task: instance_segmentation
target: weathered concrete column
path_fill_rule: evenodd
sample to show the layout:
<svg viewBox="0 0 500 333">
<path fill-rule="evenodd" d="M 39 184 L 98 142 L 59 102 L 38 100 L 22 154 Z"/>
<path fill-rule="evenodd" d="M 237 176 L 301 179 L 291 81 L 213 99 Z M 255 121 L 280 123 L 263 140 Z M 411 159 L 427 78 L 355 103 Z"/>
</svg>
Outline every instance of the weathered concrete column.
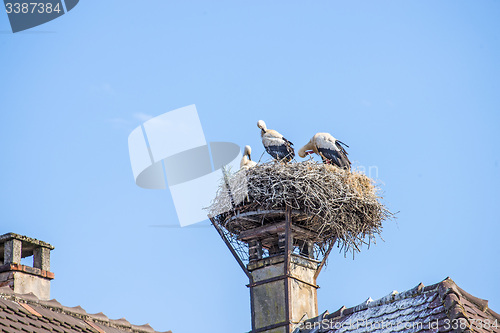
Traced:
<svg viewBox="0 0 500 333">
<path fill-rule="evenodd" d="M 278 333 L 287 333 L 286 305 L 290 305 L 290 319 L 294 325 L 302 320 L 318 316 L 317 301 L 317 287 L 314 275 L 318 266 L 318 261 L 291 254 L 290 260 L 289 277 L 285 276 L 285 255 L 280 255 L 250 262 L 246 267 L 253 277 L 253 282 L 250 286 L 253 315 L 255 323 L 255 332 Z M 289 278 L 289 290 L 287 293 L 285 279 Z"/>
<path fill-rule="evenodd" d="M 3 264 L 19 263 L 21 262 L 22 248 L 22 243 L 20 240 L 16 239 L 10 239 L 4 243 L 4 257 Z"/>
<path fill-rule="evenodd" d="M 50 249 L 46 247 L 38 247 L 34 249 L 33 254 L 33 266 L 42 270 L 49 271 L 50 271 Z"/>
</svg>

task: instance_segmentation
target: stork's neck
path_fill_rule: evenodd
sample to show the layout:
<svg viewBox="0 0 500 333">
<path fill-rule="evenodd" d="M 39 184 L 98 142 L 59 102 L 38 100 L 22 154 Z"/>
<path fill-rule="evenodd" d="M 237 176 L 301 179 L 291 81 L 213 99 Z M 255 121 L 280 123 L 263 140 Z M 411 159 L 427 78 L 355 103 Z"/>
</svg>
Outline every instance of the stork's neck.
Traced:
<svg viewBox="0 0 500 333">
<path fill-rule="evenodd" d="M 301 157 L 305 157 L 307 155 L 306 152 L 308 150 L 314 150 L 314 145 L 310 142 L 309 142 L 299 150 L 298 155 Z"/>
<path fill-rule="evenodd" d="M 247 155 L 244 155 L 242 158 L 241 162 L 240 163 L 240 168 L 244 166 L 248 163 L 249 159 L 248 159 Z"/>
</svg>

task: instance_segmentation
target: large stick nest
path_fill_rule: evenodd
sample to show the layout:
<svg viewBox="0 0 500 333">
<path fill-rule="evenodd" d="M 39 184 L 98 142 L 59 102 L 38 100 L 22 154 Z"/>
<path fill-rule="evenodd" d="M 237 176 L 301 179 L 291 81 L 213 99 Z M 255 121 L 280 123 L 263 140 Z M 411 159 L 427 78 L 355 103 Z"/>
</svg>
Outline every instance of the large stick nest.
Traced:
<svg viewBox="0 0 500 333">
<path fill-rule="evenodd" d="M 217 224 L 236 236 L 242 231 L 258 227 L 263 224 L 269 224 L 274 222 L 265 216 L 270 211 L 283 211 L 289 208 L 293 213 L 293 223 L 312 232 L 315 236 L 311 240 L 323 248 L 336 239 L 338 243 L 346 252 L 350 250 L 359 251 L 362 244 L 370 244 L 381 231 L 383 221 L 394 216 L 380 201 L 379 189 L 372 179 L 361 173 L 343 170 L 331 165 L 308 161 L 287 164 L 275 162 L 260 164 L 246 171 L 242 170 L 233 174 L 226 173 L 212 205 L 208 208 L 209 214 Z M 256 212 L 263 212 L 263 216 L 255 221 L 239 218 L 243 213 Z"/>
</svg>

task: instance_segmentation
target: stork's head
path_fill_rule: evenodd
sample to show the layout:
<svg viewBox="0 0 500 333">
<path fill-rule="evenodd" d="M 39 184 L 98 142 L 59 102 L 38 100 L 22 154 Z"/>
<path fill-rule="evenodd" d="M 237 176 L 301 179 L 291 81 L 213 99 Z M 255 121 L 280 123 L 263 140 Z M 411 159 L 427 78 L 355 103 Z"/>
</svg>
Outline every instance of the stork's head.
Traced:
<svg viewBox="0 0 500 333">
<path fill-rule="evenodd" d="M 244 156 L 247 155 L 251 161 L 250 154 L 251 156 L 251 147 L 248 145 L 246 145 L 244 149 Z"/>
<path fill-rule="evenodd" d="M 298 152 L 298 156 L 302 158 L 306 157 L 308 155 L 313 153 L 315 151 L 311 150 L 313 149 L 313 144 L 311 139 L 306 145 L 301 148 L 300 149 Z"/>
<path fill-rule="evenodd" d="M 267 130 L 267 128 L 265 122 L 263 120 L 259 120 L 257 123 L 257 126 L 264 132 L 268 131 Z"/>
<path fill-rule="evenodd" d="M 306 148 L 305 146 L 301 148 L 300 149 L 298 152 L 298 156 L 302 158 L 306 157 L 307 153 L 306 155 Z"/>
</svg>

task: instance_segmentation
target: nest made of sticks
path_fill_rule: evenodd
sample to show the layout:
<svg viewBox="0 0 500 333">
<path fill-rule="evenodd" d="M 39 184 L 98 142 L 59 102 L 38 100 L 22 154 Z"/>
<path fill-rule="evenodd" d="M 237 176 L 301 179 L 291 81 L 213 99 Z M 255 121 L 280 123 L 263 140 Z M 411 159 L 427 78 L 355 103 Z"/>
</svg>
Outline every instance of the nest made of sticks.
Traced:
<svg viewBox="0 0 500 333">
<path fill-rule="evenodd" d="M 380 189 L 373 180 L 362 173 L 343 170 L 335 166 L 310 161 L 286 163 L 273 162 L 260 164 L 248 170 L 241 170 L 232 174 L 226 173 L 216 196 L 208 210 L 214 222 L 236 236 L 243 230 L 257 227 L 254 223 L 248 223 L 241 219 L 233 218 L 246 212 L 259 211 L 282 211 L 289 208 L 298 216 L 292 222 L 312 232 L 315 236 L 313 240 L 318 246 L 323 247 L 335 240 L 344 251 L 360 251 L 361 244 L 370 244 L 382 230 L 382 222 L 394 215 L 381 203 Z M 260 224 L 271 223 L 262 218 Z"/>
</svg>

